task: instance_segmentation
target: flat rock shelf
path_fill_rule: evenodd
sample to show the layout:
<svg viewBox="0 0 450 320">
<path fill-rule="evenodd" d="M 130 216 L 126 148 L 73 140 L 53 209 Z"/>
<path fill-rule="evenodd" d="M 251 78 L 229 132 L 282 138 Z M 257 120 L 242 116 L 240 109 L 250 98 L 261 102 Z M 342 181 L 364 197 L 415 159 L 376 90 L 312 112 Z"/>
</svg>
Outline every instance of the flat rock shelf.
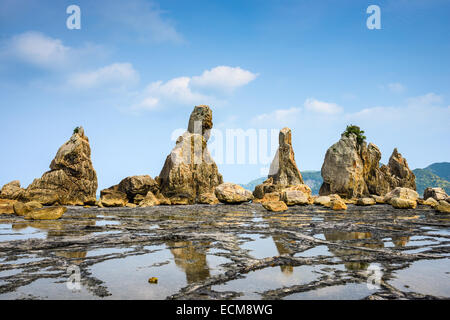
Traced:
<svg viewBox="0 0 450 320">
<path fill-rule="evenodd" d="M 413 210 L 394 209 L 389 205 L 362 207 L 349 205 L 345 214 L 317 206 L 294 206 L 281 213 L 268 212 L 259 204 L 246 203 L 239 205 L 213 205 L 160 206 L 144 208 L 97 208 L 69 207 L 63 217 L 54 221 L 29 221 L 17 216 L 0 215 L 0 299 L 444 299 L 450 298 L 450 217 L 423 206 Z M 73 283 L 73 270 L 79 270 L 79 289 L 67 285 Z M 373 282 L 374 270 L 378 271 L 379 281 Z M 157 278 L 157 283 L 148 283 L 151 277 Z"/>
</svg>

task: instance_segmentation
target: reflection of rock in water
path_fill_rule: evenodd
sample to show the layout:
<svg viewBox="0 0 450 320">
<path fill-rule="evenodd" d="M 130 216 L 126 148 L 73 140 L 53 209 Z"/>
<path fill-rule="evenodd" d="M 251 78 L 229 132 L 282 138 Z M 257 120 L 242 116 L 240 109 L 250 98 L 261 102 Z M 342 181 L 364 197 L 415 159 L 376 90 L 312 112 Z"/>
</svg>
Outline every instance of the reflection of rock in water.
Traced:
<svg viewBox="0 0 450 320">
<path fill-rule="evenodd" d="M 392 241 L 396 247 L 404 247 L 409 242 L 410 238 L 409 236 L 396 236 L 398 237 L 393 236 L 392 239 Z"/>
<path fill-rule="evenodd" d="M 192 241 L 185 241 L 181 242 L 168 242 L 167 245 L 174 257 L 174 260 L 177 266 L 184 270 L 186 275 L 187 283 L 189 284 L 205 280 L 210 277 L 210 271 L 206 259 L 206 254 L 202 252 L 194 246 Z M 208 243 L 201 243 L 198 245 L 209 245 L 209 241 Z"/>
<path fill-rule="evenodd" d="M 55 254 L 56 256 L 63 257 L 69 259 L 80 259 L 78 260 L 71 260 L 71 263 L 77 264 L 81 264 L 82 263 L 84 258 L 86 257 L 87 253 L 86 251 L 56 251 Z"/>
<path fill-rule="evenodd" d="M 74 222 L 70 220 L 39 220 L 35 221 L 23 221 L 17 222 L 12 224 L 12 230 L 21 230 L 29 227 L 42 230 L 47 232 L 47 238 L 51 237 L 55 237 L 64 236 L 70 235 L 70 231 L 74 226 Z M 87 221 L 83 219 L 82 224 L 88 226 L 93 226 L 96 224 L 95 220 Z M 76 228 L 75 236 L 80 236 L 88 234 L 90 232 L 84 232 Z"/>
<path fill-rule="evenodd" d="M 287 254 L 291 255 L 293 253 L 292 250 L 287 247 L 284 243 L 285 240 L 286 242 L 286 237 L 280 236 L 274 236 L 272 237 L 276 247 L 279 254 L 280 255 Z M 289 265 L 283 265 L 279 267 L 283 273 L 287 275 L 289 275 L 293 273 L 293 266 Z"/>
<path fill-rule="evenodd" d="M 334 231 L 332 232 L 324 232 L 325 239 L 328 241 L 338 241 L 361 240 L 369 240 L 371 241 L 354 242 L 350 245 L 372 248 L 383 248 L 384 246 L 383 241 L 374 240 L 370 240 L 372 238 L 372 234 L 369 232 L 352 232 Z M 346 256 L 350 256 L 357 259 L 363 259 L 368 255 L 363 251 L 358 250 L 338 249 L 332 246 L 329 246 L 329 251 L 333 253 L 343 261 L 344 261 L 344 265 L 347 270 L 363 270 L 367 269 L 370 263 L 364 262 L 345 262 Z"/>
</svg>

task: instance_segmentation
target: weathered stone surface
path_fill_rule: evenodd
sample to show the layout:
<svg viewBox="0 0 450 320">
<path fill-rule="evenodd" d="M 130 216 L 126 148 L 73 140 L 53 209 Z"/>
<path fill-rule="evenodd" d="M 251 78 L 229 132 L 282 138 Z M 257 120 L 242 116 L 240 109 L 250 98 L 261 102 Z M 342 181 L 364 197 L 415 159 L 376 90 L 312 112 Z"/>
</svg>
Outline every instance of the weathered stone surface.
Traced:
<svg viewBox="0 0 450 320">
<path fill-rule="evenodd" d="M 25 192 L 25 191 L 22 187 L 21 189 L 20 181 L 16 180 L 8 183 L 4 185 L 0 191 L 0 199 L 4 199 L 19 200 L 24 197 L 23 196 Z"/>
<path fill-rule="evenodd" d="M 28 220 L 54 220 L 58 219 L 67 211 L 67 207 L 56 206 L 52 206 L 54 207 L 48 207 L 34 210 L 26 214 L 24 218 Z"/>
<path fill-rule="evenodd" d="M 141 175 L 135 176 L 128 177 L 122 180 L 119 184 L 117 190 L 122 192 L 126 194 L 129 202 L 134 202 L 134 198 L 138 195 L 142 195 L 145 196 L 150 191 L 154 193 L 158 192 L 158 185 L 155 180 L 148 175 Z"/>
<path fill-rule="evenodd" d="M 281 200 L 285 202 L 287 206 L 296 205 L 305 205 L 309 204 L 309 200 L 308 195 L 299 190 L 285 189 L 281 194 Z"/>
<path fill-rule="evenodd" d="M 34 180 L 26 190 L 23 198 L 29 201 L 35 200 L 45 205 L 50 205 L 56 203 L 67 205 L 73 205 L 94 204 L 96 200 L 97 180 L 97 176 L 91 161 L 91 151 L 89 143 L 89 139 L 85 136 L 83 128 L 81 126 L 64 145 L 60 147 L 55 157 L 50 164 L 50 171 L 44 173 L 42 177 Z"/>
<path fill-rule="evenodd" d="M 431 197 L 430 197 L 424 201 L 423 204 L 424 205 L 428 205 L 434 208 L 435 207 L 438 205 L 438 201 Z"/>
<path fill-rule="evenodd" d="M 356 205 L 360 206 L 364 206 L 375 205 L 376 203 L 375 199 L 367 197 L 363 198 L 359 198 L 356 203 Z"/>
<path fill-rule="evenodd" d="M 288 210 L 288 208 L 286 204 L 282 201 L 269 201 L 267 202 L 263 202 L 262 205 L 265 209 L 271 211 L 276 212 L 280 212 Z"/>
<path fill-rule="evenodd" d="M 444 213 L 450 213 L 450 203 L 446 201 L 442 200 L 440 201 L 439 201 L 437 206 L 434 208 L 438 211 Z"/>
<path fill-rule="evenodd" d="M 121 207 L 125 206 L 128 202 L 128 198 L 126 193 L 123 192 L 118 190 L 118 184 L 107 189 L 102 190 L 101 193 L 100 197 L 101 203 L 104 207 Z"/>
<path fill-rule="evenodd" d="M 223 183 L 223 179 L 219 172 L 217 167 L 207 148 L 208 131 L 212 126 L 212 113 L 208 106 L 197 106 L 191 115 L 188 131 L 177 139 L 176 145 L 167 158 L 158 178 L 160 182 L 160 190 L 163 195 L 171 200 L 172 204 L 181 202 L 186 203 L 194 203 L 198 201 L 198 195 L 206 193 L 214 193 L 215 187 Z M 194 133 L 193 123 L 203 120 L 202 129 L 202 134 Z"/>
<path fill-rule="evenodd" d="M 212 116 L 212 110 L 206 105 L 201 105 L 195 107 L 192 113 L 191 113 L 188 125 L 188 132 L 191 133 L 199 134 L 204 136 L 206 141 L 209 141 L 210 131 L 213 127 Z"/>
<path fill-rule="evenodd" d="M 327 150 L 322 168 L 322 175 L 324 182 L 319 192 L 320 195 L 326 195 L 336 193 L 346 198 L 356 197 L 357 198 L 369 196 L 369 194 L 384 195 L 396 187 L 407 187 L 415 190 L 415 177 L 413 173 L 409 168 L 407 162 L 395 148 L 390 158 L 388 166 L 384 165 L 380 166 L 381 153 L 378 147 L 371 143 L 367 146 L 365 142 L 359 143 L 355 134 L 350 133 L 350 135 L 342 134 L 341 139 Z"/>
<path fill-rule="evenodd" d="M 296 185 L 304 183 L 301 175 L 298 169 L 296 164 L 295 157 L 292 145 L 292 138 L 291 129 L 285 127 L 280 131 L 279 138 L 279 147 L 276 154 L 274 159 L 271 164 L 269 171 L 269 178 L 272 178 L 274 184 L 287 185 Z"/>
<path fill-rule="evenodd" d="M 0 214 L 14 214 L 14 204 L 17 203 L 17 200 L 5 199 L 0 199 Z"/>
<path fill-rule="evenodd" d="M 203 193 L 205 194 L 200 194 L 198 198 L 198 203 L 203 204 L 218 204 L 219 202 L 219 201 L 215 195 L 214 193 Z"/>
<path fill-rule="evenodd" d="M 347 206 L 343 200 L 341 199 L 336 199 L 332 201 L 331 202 L 330 206 L 333 210 L 338 211 L 343 210 L 347 210 Z"/>
<path fill-rule="evenodd" d="M 429 187 L 424 190 L 423 199 L 426 200 L 429 198 L 432 198 L 436 200 L 436 201 L 445 200 L 446 200 L 448 196 L 443 188 L 433 188 Z"/>
<path fill-rule="evenodd" d="M 417 202 L 413 200 L 403 198 L 395 197 L 391 199 L 389 203 L 395 208 L 404 209 L 415 209 L 417 206 Z"/>
<path fill-rule="evenodd" d="M 215 194 L 218 200 L 223 203 L 238 203 L 247 202 L 253 200 L 253 196 L 251 192 L 236 184 L 230 183 L 223 183 L 215 188 Z"/>
<path fill-rule="evenodd" d="M 167 198 L 161 193 L 158 191 L 155 195 L 155 196 L 158 200 L 161 206 L 162 205 L 171 205 L 171 201 Z"/>
<path fill-rule="evenodd" d="M 343 197 L 347 198 L 358 197 L 368 194 L 367 186 L 365 182 L 363 173 L 364 169 L 364 165 L 360 155 L 360 147 L 357 142 L 356 135 L 351 133 L 348 137 L 342 133 L 341 139 L 327 150 L 321 172 L 324 181 L 319 192 L 320 195 L 338 194 Z"/>
<path fill-rule="evenodd" d="M 139 204 L 140 207 L 150 207 L 155 206 L 160 204 L 159 200 L 156 197 L 150 190 L 145 197 Z"/>
<path fill-rule="evenodd" d="M 394 178 L 396 182 L 395 186 L 391 186 L 391 189 L 398 186 L 412 189 L 416 191 L 415 177 L 414 173 L 409 168 L 406 159 L 402 157 L 402 155 L 398 152 L 397 148 L 395 148 L 389 160 L 388 164 L 391 174 Z"/>
<path fill-rule="evenodd" d="M 385 203 L 384 198 L 384 196 L 375 195 L 371 195 L 371 196 L 376 202 L 376 203 L 380 204 L 384 204 Z"/>
<path fill-rule="evenodd" d="M 271 201 L 280 201 L 281 196 L 280 192 L 270 192 L 272 193 L 268 193 L 264 194 L 263 198 L 262 199 L 254 198 L 252 202 L 255 203 L 259 203 Z"/>
<path fill-rule="evenodd" d="M 418 193 L 414 190 L 407 188 L 398 187 L 393 190 L 387 194 L 385 195 L 384 200 L 386 203 L 390 203 L 390 201 L 394 198 L 399 198 L 407 200 L 411 200 L 415 202 L 417 202 L 417 201 L 419 197 Z"/>
<path fill-rule="evenodd" d="M 15 203 L 13 207 L 14 207 L 14 212 L 16 215 L 23 216 L 29 213 L 34 210 L 39 209 L 43 207 L 42 204 L 36 201 L 26 202 L 28 203 L 19 202 Z"/>
<path fill-rule="evenodd" d="M 317 205 L 327 206 L 327 207 L 331 205 L 331 198 L 328 196 L 319 196 L 314 200 L 314 204 Z"/>
</svg>

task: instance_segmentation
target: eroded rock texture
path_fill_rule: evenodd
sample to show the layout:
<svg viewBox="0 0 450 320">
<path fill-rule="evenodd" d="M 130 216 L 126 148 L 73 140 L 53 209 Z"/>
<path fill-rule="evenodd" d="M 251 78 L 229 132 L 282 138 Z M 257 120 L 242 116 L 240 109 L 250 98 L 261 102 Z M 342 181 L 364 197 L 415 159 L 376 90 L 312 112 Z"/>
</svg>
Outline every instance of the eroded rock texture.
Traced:
<svg viewBox="0 0 450 320">
<path fill-rule="evenodd" d="M 199 197 L 203 194 L 213 194 L 216 187 L 224 182 L 222 176 L 218 171 L 217 166 L 210 154 L 207 148 L 207 141 L 209 138 L 209 132 L 213 125 L 212 120 L 212 111 L 208 106 L 202 105 L 195 107 L 190 117 L 188 129 L 184 134 L 177 139 L 176 145 L 167 158 L 159 176 L 160 188 L 161 193 L 170 200 L 174 204 L 190 204 L 198 202 Z"/>
<path fill-rule="evenodd" d="M 368 146 L 365 142 L 358 143 L 356 134 L 342 135 L 341 139 L 327 150 L 321 172 L 324 181 L 319 192 L 320 195 L 337 194 L 346 198 L 357 198 L 367 196 L 370 194 L 379 195 L 384 195 L 397 187 L 404 187 L 416 190 L 414 173 L 409 169 L 407 162 L 395 148 L 387 165 L 380 166 L 381 153 L 378 147 L 370 142 Z"/>
<path fill-rule="evenodd" d="M 28 187 L 25 192 L 23 198 L 28 201 L 37 201 L 45 205 L 51 205 L 57 203 L 67 205 L 73 205 L 94 204 L 96 201 L 96 192 L 98 184 L 96 172 L 93 167 L 91 159 L 91 151 L 88 137 L 84 133 L 84 129 L 81 127 L 75 130 L 71 138 L 64 144 L 59 149 L 55 157 L 50 165 L 50 171 L 44 173 L 42 177 L 34 180 Z"/>
</svg>

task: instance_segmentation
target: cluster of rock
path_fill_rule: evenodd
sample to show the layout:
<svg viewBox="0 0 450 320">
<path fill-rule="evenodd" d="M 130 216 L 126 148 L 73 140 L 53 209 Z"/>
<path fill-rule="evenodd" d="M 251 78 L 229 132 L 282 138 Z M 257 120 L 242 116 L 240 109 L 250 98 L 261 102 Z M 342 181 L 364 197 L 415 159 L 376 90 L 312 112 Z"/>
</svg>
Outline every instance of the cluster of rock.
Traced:
<svg viewBox="0 0 450 320">
<path fill-rule="evenodd" d="M 398 187 L 409 188 L 415 190 L 416 188 L 414 173 L 409 168 L 407 162 L 395 148 L 389 160 L 388 165 L 380 165 L 381 153 L 378 147 L 374 144 L 358 143 L 356 134 L 352 133 L 347 135 L 342 133 L 341 139 L 327 150 L 321 172 L 323 180 L 319 193 L 321 195 L 337 194 L 346 199 L 366 197 L 373 195 L 383 196 Z"/>
<path fill-rule="evenodd" d="M 123 180 L 117 185 L 101 191 L 100 205 L 109 207 L 118 206 L 136 206 L 145 207 L 159 205 L 183 205 L 196 203 L 207 204 L 216 204 L 220 202 L 230 204 L 234 204 L 251 201 L 253 197 L 252 193 L 236 184 L 228 183 L 223 183 L 223 179 L 216 164 L 208 151 L 207 145 L 213 125 L 211 108 L 205 105 L 195 106 L 190 116 L 187 131 L 177 139 L 175 147 L 167 157 L 159 176 L 152 179 L 149 175 L 128 177 Z"/>
<path fill-rule="evenodd" d="M 356 134 L 343 134 L 340 140 L 327 150 L 321 172 L 324 181 L 318 196 L 312 196 L 310 188 L 305 184 L 296 164 L 292 143 L 292 136 L 290 128 L 283 128 L 279 135 L 279 147 L 271 164 L 268 179 L 256 187 L 253 193 L 236 184 L 224 182 L 216 164 L 208 151 L 207 145 L 213 125 L 211 109 L 205 105 L 195 106 L 190 116 L 187 131 L 178 138 L 175 146 L 167 157 L 160 174 L 154 179 L 147 175 L 130 176 L 111 187 L 101 191 L 99 201 L 96 200 L 97 176 L 92 164 L 90 145 L 82 127 L 76 128 L 71 138 L 60 147 L 50 166 L 50 171 L 44 173 L 41 178 L 35 179 L 26 189 L 22 188 L 19 181 L 13 181 L 4 185 L 0 191 L 0 213 L 15 214 L 30 219 L 59 219 L 67 209 L 62 205 L 96 205 L 102 207 L 146 207 L 158 205 L 215 204 L 237 204 L 252 201 L 271 211 L 286 211 L 288 206 L 314 204 L 328 207 L 334 210 L 346 210 L 349 203 L 361 206 L 373 205 L 379 203 L 387 203 L 396 208 L 416 208 L 418 203 L 430 206 L 441 212 L 450 213 L 450 197 L 440 188 L 427 188 L 422 199 L 417 195 L 414 174 L 409 168 L 407 162 L 395 148 L 387 165 L 380 165 L 381 153 L 376 145 L 358 141 Z"/>
</svg>

